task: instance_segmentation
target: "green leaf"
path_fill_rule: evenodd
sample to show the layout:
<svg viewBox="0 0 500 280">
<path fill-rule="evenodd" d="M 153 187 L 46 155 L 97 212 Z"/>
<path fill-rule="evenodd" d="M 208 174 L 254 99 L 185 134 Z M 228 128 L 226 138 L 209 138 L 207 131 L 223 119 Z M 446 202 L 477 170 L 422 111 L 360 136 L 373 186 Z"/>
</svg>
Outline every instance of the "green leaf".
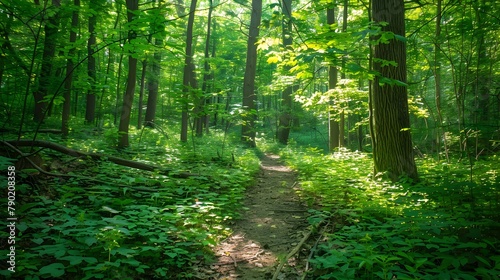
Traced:
<svg viewBox="0 0 500 280">
<path fill-rule="evenodd" d="M 48 274 L 52 277 L 58 277 L 62 276 L 65 272 L 65 266 L 61 263 L 52 263 L 52 264 L 42 267 L 39 271 L 42 275 L 44 274 Z"/>
</svg>

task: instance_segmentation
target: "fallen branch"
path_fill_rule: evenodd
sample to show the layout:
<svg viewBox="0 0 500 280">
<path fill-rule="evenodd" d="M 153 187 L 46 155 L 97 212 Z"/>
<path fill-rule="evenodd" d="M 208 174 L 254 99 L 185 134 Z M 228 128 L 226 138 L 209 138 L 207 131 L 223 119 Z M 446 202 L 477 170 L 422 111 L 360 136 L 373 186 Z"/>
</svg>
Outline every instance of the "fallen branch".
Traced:
<svg viewBox="0 0 500 280">
<path fill-rule="evenodd" d="M 34 169 L 47 176 L 55 177 L 68 178 L 76 178 L 82 180 L 86 180 L 103 184 L 106 185 L 110 183 L 101 180 L 90 177 L 79 175 L 66 174 L 54 173 L 46 171 L 29 158 L 30 154 L 26 154 L 21 151 L 9 143 L 4 141 L 0 142 L 18 154 L 31 164 Z M 114 183 L 113 186 L 124 187 L 134 189 L 140 191 L 152 192 L 156 192 L 157 190 L 147 188 L 143 187 L 137 187 L 125 185 Z"/>
<path fill-rule="evenodd" d="M 40 140 L 21 140 L 17 141 L 4 141 L 0 142 L 4 145 L 7 143 L 13 146 L 20 147 L 41 147 L 46 148 L 57 151 L 70 156 L 77 157 L 88 157 L 94 160 L 106 160 L 122 166 L 153 172 L 158 172 L 161 174 L 179 178 L 186 178 L 200 175 L 186 172 L 176 173 L 172 173 L 171 174 L 172 170 L 167 169 L 135 161 L 125 159 L 113 156 L 106 155 L 95 153 L 89 153 L 75 150 L 53 142 Z"/>
<path fill-rule="evenodd" d="M 281 261 L 273 276 L 272 280 L 276 280 L 280 272 L 284 266 L 287 261 L 294 255 L 299 251 L 302 246 L 307 240 L 315 229 L 315 227 L 308 232 L 306 234 L 293 250 Z"/>
<path fill-rule="evenodd" d="M 311 250 L 307 260 L 306 259 L 306 264 L 304 270 L 304 272 L 301 278 L 301 280 L 304 280 L 307 275 L 307 271 L 309 270 L 309 265 L 310 261 L 312 258 L 319 243 L 319 242 L 322 238 L 327 228 L 330 223 L 328 222 L 323 228 L 320 232 L 320 234 Z M 333 230 L 334 231 L 335 229 L 335 225 Z"/>
</svg>

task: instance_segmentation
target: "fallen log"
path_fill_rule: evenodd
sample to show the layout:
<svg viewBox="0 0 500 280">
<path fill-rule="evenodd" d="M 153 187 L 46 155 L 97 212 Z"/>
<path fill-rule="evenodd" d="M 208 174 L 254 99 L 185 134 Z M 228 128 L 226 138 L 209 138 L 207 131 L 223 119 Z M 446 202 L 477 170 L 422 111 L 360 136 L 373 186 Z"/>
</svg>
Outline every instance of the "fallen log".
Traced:
<svg viewBox="0 0 500 280">
<path fill-rule="evenodd" d="M 56 143 L 48 141 L 40 140 L 11 140 L 9 141 L 1 141 L 0 143 L 5 146 L 9 146 L 4 143 L 7 143 L 16 147 L 38 147 L 45 148 L 57 151 L 64 154 L 74 157 L 85 157 L 90 158 L 94 160 L 106 160 L 122 166 L 153 172 L 158 172 L 161 174 L 179 178 L 188 178 L 194 176 L 199 176 L 198 174 L 194 174 L 186 172 L 172 173 L 172 170 L 160 167 L 139 162 L 108 155 L 78 151 Z"/>
</svg>

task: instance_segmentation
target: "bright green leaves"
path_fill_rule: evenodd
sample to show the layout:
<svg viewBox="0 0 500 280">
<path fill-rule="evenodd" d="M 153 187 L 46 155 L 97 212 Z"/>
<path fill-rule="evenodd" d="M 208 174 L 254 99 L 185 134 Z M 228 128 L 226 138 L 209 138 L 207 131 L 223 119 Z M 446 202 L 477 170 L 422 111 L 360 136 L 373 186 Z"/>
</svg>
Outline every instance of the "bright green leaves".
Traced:
<svg viewBox="0 0 500 280">
<path fill-rule="evenodd" d="M 369 178 L 371 170 L 371 160 L 364 154 L 340 151 L 332 155 L 323 155 L 312 149 L 295 149 L 289 148 L 285 155 L 287 161 L 299 174 L 301 182 L 301 195 L 305 201 L 312 199 L 323 207 L 322 211 L 310 211 L 314 215 L 308 220 L 312 225 L 329 218 L 343 223 L 337 225 L 334 232 L 325 234 L 325 241 L 317 246 L 320 253 L 309 261 L 313 266 L 311 273 L 316 279 L 370 279 L 374 277 L 382 279 L 494 279 L 499 273 L 500 259 L 496 253 L 500 242 L 496 239 L 498 204 L 490 199 L 494 191 L 490 187 L 488 172 L 483 172 L 476 179 L 480 184 L 466 182 L 468 169 L 459 162 L 451 166 L 428 159 L 423 160 L 420 164 L 425 183 L 411 184 L 403 180 L 395 184 L 379 180 L 374 181 Z M 495 156 L 488 161 L 489 174 L 497 169 L 498 162 Z"/>
</svg>

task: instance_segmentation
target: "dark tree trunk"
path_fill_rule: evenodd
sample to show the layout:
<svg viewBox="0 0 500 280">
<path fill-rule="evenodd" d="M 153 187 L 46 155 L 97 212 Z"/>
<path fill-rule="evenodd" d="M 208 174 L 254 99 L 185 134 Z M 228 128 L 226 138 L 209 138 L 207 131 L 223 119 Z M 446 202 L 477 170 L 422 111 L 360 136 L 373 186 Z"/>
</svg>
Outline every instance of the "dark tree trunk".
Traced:
<svg viewBox="0 0 500 280">
<path fill-rule="evenodd" d="M 90 87 L 87 92 L 86 99 L 86 107 L 85 122 L 88 124 L 92 124 L 95 118 L 96 98 L 95 86 L 96 82 L 96 59 L 94 54 L 94 50 L 96 43 L 96 39 L 95 28 L 97 21 L 97 17 L 94 12 L 89 19 L 88 25 L 89 37 L 87 44 L 88 60 L 87 68 L 88 72 L 88 82 L 90 83 Z M 93 8 L 97 6 L 95 0 L 90 1 L 90 6 Z"/>
<path fill-rule="evenodd" d="M 138 108 L 138 117 L 137 128 L 140 129 L 141 129 L 142 125 L 142 121 L 143 109 L 142 110 L 143 104 L 143 100 L 145 83 L 145 79 L 147 67 L 147 63 L 146 60 L 143 60 L 142 63 L 142 67 L 140 83 L 139 99 Z"/>
<path fill-rule="evenodd" d="M 157 105 L 158 94 L 159 84 L 160 68 L 161 56 L 161 52 L 158 51 L 153 54 L 153 60 L 151 64 L 151 74 L 148 79 L 147 84 L 148 93 L 147 106 L 144 125 L 147 127 L 153 127 L 155 120 L 156 111 Z M 163 40 L 159 39 L 155 39 L 155 45 L 158 47 L 163 45 Z"/>
<path fill-rule="evenodd" d="M 129 69 L 127 81 L 127 85 L 123 100 L 123 104 L 122 109 L 119 127 L 119 140 L 118 147 L 120 148 L 129 147 L 129 139 L 128 134 L 130 121 L 131 111 L 135 89 L 136 82 L 137 64 L 137 59 L 130 52 L 129 59 Z M 127 9 L 128 9 L 127 13 L 128 23 L 132 22 L 134 19 L 134 12 L 138 10 L 138 0 L 126 0 Z M 136 32 L 133 30 L 128 30 L 128 42 L 130 45 L 136 37 Z"/>
<path fill-rule="evenodd" d="M 373 131 L 372 137 L 375 173 L 387 173 L 390 179 L 396 181 L 402 174 L 418 181 L 418 174 L 413 155 L 408 106 L 407 87 L 396 82 L 406 83 L 406 46 L 404 41 L 394 37 L 388 44 L 381 43 L 374 45 L 373 62 L 373 69 L 377 74 L 372 84 L 372 97 Z M 396 35 L 405 36 L 404 5 L 404 0 L 373 0 L 372 5 L 372 19 L 375 23 L 388 22 L 387 26 L 382 27 L 382 32 L 392 32 Z M 395 61 L 398 66 L 387 65 L 383 66 L 381 61 Z M 381 79 L 385 79 L 383 85 Z"/>
<path fill-rule="evenodd" d="M 194 65 L 192 59 L 192 50 L 193 28 L 195 12 L 197 0 L 192 0 L 191 3 L 188 21 L 186 36 L 185 62 L 184 66 L 183 87 L 183 101 L 181 127 L 181 134 L 180 139 L 183 143 L 187 141 L 188 129 L 188 120 L 189 116 L 188 111 L 189 110 L 188 106 L 189 92 L 192 92 L 195 80 L 194 73 Z"/>
<path fill-rule="evenodd" d="M 334 116 L 336 112 L 331 108 L 329 110 L 328 134 L 329 144 L 329 151 L 332 152 L 339 147 L 339 140 L 340 128 L 339 123 Z M 328 89 L 332 90 L 336 88 L 338 80 L 338 68 L 330 64 L 328 74 Z M 328 8 L 327 11 L 327 24 L 335 24 L 335 12 L 334 8 Z M 333 100 L 330 100 L 329 104 L 333 107 Z M 332 97 L 329 98 L 332 99 Z"/>
<path fill-rule="evenodd" d="M 282 94 L 281 107 L 281 113 L 279 117 L 279 120 L 277 132 L 277 139 L 279 143 L 287 145 L 288 141 L 291 127 L 292 113 L 292 103 L 293 85 L 287 85 L 287 87 L 283 90 Z M 292 0 L 283 0 L 282 3 L 283 14 L 284 14 L 282 25 L 283 46 L 285 50 L 291 47 L 293 41 L 292 36 L 292 24 L 291 20 L 292 6 Z M 286 66 L 284 70 L 286 72 L 290 70 L 290 66 Z"/>
<path fill-rule="evenodd" d="M 259 35 L 259 28 L 261 20 L 262 8 L 262 0 L 252 0 L 252 11 L 248 37 L 247 48 L 246 66 L 243 87 L 243 100 L 242 105 L 244 111 L 242 129 L 242 142 L 251 147 L 255 147 L 255 140 L 256 132 L 255 128 L 256 114 L 257 107 L 256 106 L 257 96 L 255 90 L 255 83 L 257 59 L 257 47 L 256 43 Z"/>
<path fill-rule="evenodd" d="M 56 51 L 56 40 L 58 36 L 59 16 L 59 12 L 57 12 L 49 16 L 44 27 L 45 36 L 44 41 L 44 48 L 42 56 L 42 61 L 39 79 L 39 85 L 38 90 L 34 92 L 35 107 L 34 110 L 34 116 L 33 120 L 36 122 L 42 122 L 49 103 L 45 99 L 50 87 L 51 82 L 52 68 Z M 60 1 L 56 0 L 52 0 L 52 5 L 59 11 Z"/>
<path fill-rule="evenodd" d="M 208 0 L 210 5 L 207 20 L 208 21 L 207 28 L 207 33 L 205 43 L 204 59 L 205 57 L 204 66 L 204 72 L 203 77 L 202 92 L 204 96 L 201 102 L 201 114 L 199 122 L 196 127 L 196 136 L 202 136 L 203 131 L 203 127 L 205 127 L 207 134 L 209 130 L 209 114 L 206 107 L 210 102 L 210 90 L 209 83 L 212 78 L 213 80 L 213 75 L 212 75 L 209 61 L 210 55 L 210 43 L 211 35 L 212 19 L 213 5 L 212 0 Z"/>
<path fill-rule="evenodd" d="M 78 9 L 80 5 L 80 0 L 74 0 L 75 9 L 72 13 L 71 29 L 70 34 L 70 38 L 69 42 L 72 47 L 69 52 L 69 58 L 67 59 L 66 72 L 66 78 L 64 86 L 64 99 L 62 117 L 62 127 L 61 129 L 63 137 L 67 137 L 69 133 L 69 121 L 71 109 L 71 94 L 72 80 L 74 67 L 74 63 L 73 61 L 76 48 L 72 45 L 76 42 L 77 36 L 76 31 L 78 27 L 79 17 L 78 13 Z"/>
</svg>

